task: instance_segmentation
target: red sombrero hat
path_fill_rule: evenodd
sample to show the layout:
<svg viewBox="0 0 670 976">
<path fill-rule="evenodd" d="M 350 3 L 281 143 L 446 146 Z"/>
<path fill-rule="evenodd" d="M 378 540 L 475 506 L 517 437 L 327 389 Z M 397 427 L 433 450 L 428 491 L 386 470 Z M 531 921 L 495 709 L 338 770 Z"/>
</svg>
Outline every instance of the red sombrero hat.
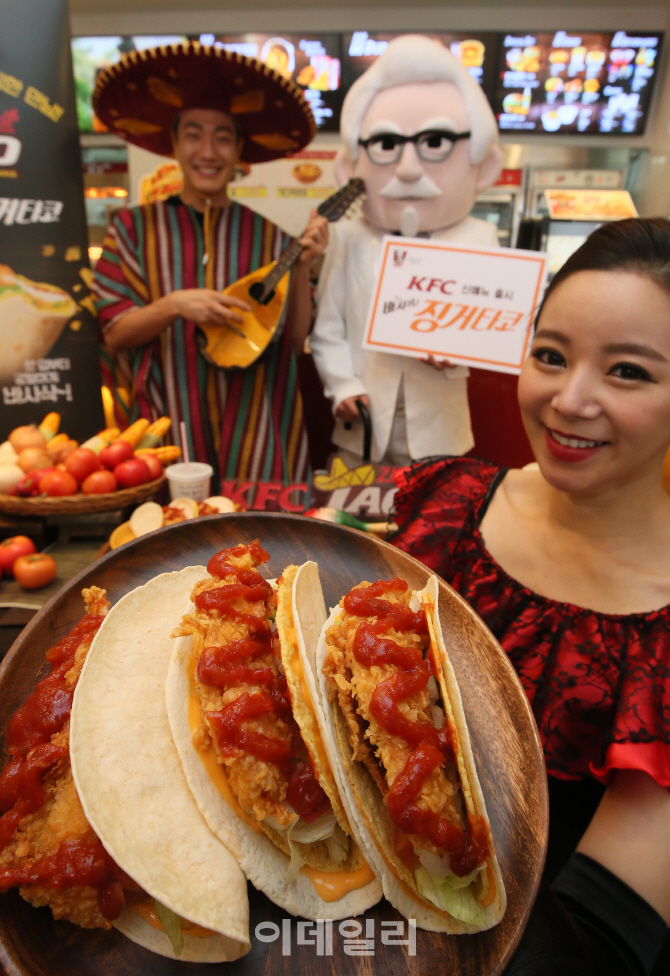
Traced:
<svg viewBox="0 0 670 976">
<path fill-rule="evenodd" d="M 131 52 L 99 75 L 93 96 L 93 109 L 103 124 L 129 142 L 160 155 L 173 156 L 171 129 L 175 116 L 187 108 L 210 108 L 229 113 L 239 125 L 244 141 L 241 158 L 246 163 L 256 163 L 281 158 L 302 148 L 313 139 L 316 129 L 311 111 L 299 87 L 260 61 L 213 46 L 204 46 L 197 42 L 184 42 L 180 44 Z"/>
</svg>

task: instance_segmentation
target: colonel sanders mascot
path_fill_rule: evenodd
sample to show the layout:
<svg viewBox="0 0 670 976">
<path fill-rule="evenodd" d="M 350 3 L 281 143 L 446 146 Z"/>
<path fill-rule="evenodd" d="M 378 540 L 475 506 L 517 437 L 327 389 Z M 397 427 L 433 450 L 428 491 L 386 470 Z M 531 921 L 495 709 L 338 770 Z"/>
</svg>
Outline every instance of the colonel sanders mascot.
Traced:
<svg viewBox="0 0 670 976">
<path fill-rule="evenodd" d="M 406 35 L 393 40 L 385 51 L 353 85 L 344 100 L 341 122 L 342 147 L 335 163 L 338 181 L 361 177 L 367 190 L 362 216 L 334 225 L 320 280 L 317 321 L 310 341 L 315 362 L 337 419 L 333 439 L 346 462 L 354 467 L 362 453 L 362 423 L 355 400 L 360 398 L 371 412 L 373 429 L 372 460 L 401 465 L 428 455 L 463 454 L 473 446 L 467 395 L 467 367 L 362 350 L 361 345 L 384 234 L 396 233 L 465 245 L 498 246 L 495 225 L 468 216 L 478 194 L 496 182 L 502 163 L 495 118 L 480 87 L 444 45 L 419 35 Z"/>
</svg>

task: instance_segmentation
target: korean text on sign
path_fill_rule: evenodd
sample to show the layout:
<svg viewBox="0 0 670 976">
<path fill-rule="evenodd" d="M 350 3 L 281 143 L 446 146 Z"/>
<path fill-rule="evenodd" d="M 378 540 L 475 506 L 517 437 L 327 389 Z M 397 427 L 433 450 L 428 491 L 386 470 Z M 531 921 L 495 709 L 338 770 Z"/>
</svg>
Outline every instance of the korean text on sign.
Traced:
<svg viewBox="0 0 670 976">
<path fill-rule="evenodd" d="M 431 355 L 447 358 L 454 363 L 518 374 L 527 354 L 533 321 L 543 294 L 547 256 L 543 253 L 500 248 L 487 248 L 388 236 L 383 239 L 381 264 L 376 281 L 363 343 L 366 350 L 417 357 Z"/>
</svg>

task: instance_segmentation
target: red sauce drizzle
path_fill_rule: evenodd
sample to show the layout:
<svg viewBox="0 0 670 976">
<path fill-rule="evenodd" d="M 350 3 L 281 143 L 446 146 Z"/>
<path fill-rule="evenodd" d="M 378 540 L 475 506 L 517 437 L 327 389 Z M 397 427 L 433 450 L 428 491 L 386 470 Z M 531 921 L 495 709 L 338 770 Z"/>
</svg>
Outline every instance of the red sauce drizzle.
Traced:
<svg viewBox="0 0 670 976">
<path fill-rule="evenodd" d="M 413 611 L 407 606 L 403 604 L 394 604 L 387 600 L 377 599 L 381 594 L 391 591 L 405 593 L 409 585 L 403 580 L 396 578 L 387 581 L 380 580 L 365 588 L 355 588 L 344 597 L 344 609 L 353 615 L 360 616 L 375 616 L 386 621 L 386 629 L 393 628 L 399 631 L 411 630 L 422 635 L 428 635 L 428 627 L 424 611 Z"/>
<path fill-rule="evenodd" d="M 51 744 L 51 736 L 62 730 L 70 714 L 74 690 L 65 684 L 65 675 L 72 668 L 76 650 L 83 641 L 90 640 L 102 622 L 102 617 L 95 615 L 85 615 L 70 634 L 47 652 L 46 656 L 52 667 L 50 673 L 40 681 L 26 701 L 14 714 L 10 720 L 6 735 L 7 750 L 12 758 L 0 775 L 0 849 L 8 843 L 22 817 L 39 809 L 44 801 L 42 775 L 58 761 L 68 756 L 68 750 Z"/>
<path fill-rule="evenodd" d="M 124 904 L 124 890 L 140 891 L 139 886 L 120 870 L 97 839 L 93 841 L 67 842 L 61 845 L 55 854 L 35 862 L 28 863 L 9 869 L 0 870 L 0 892 L 17 885 L 48 885 L 55 888 L 63 888 L 84 885 L 98 890 L 98 904 L 102 915 L 109 920 L 117 919 Z"/>
<path fill-rule="evenodd" d="M 45 799 L 42 775 L 58 761 L 69 758 L 69 748 L 54 745 L 50 740 L 53 735 L 62 730 L 70 715 L 74 688 L 67 688 L 64 675 L 73 667 L 76 649 L 84 642 L 92 639 L 104 619 L 98 615 L 86 615 L 68 635 L 45 654 L 51 666 L 51 672 L 40 681 L 26 701 L 11 717 L 6 736 L 7 751 L 13 756 L 0 775 L 0 850 L 8 843 L 23 817 L 40 809 Z M 91 841 L 74 841 L 62 844 L 53 856 L 0 870 L 0 892 L 14 886 L 44 884 L 57 888 L 86 885 L 97 889 L 101 915 L 110 920 L 117 918 L 124 904 L 124 890 L 141 891 L 138 885 L 121 871 L 96 838 Z"/>
<path fill-rule="evenodd" d="M 28 756 L 18 755 L 7 764 L 0 777 L 0 810 L 3 814 L 0 818 L 0 848 L 4 847 L 12 837 L 21 819 L 26 815 L 39 809 L 44 802 L 45 794 L 41 775 L 58 761 L 68 756 L 68 750 L 48 743 L 44 743 L 35 747 Z"/>
<path fill-rule="evenodd" d="M 65 685 L 65 675 L 73 667 L 75 652 L 81 643 L 92 638 L 102 622 L 102 617 L 95 615 L 85 615 L 70 634 L 47 652 L 46 657 L 52 666 L 50 673 L 39 682 L 24 704 L 15 712 L 10 721 L 6 735 L 7 749 L 10 755 L 25 754 L 37 744 L 49 741 L 52 735 L 61 730 L 69 716 L 74 691 Z"/>
<path fill-rule="evenodd" d="M 311 823 L 317 820 L 331 805 L 327 795 L 315 778 L 310 763 L 301 760 L 297 762 L 290 774 L 286 795 L 286 800 L 306 823 Z"/>
<path fill-rule="evenodd" d="M 291 744 L 283 740 L 267 736 L 259 732 L 247 730 L 242 727 L 242 722 L 263 713 L 275 711 L 275 699 L 263 692 L 255 692 L 251 694 L 245 692 L 220 710 L 208 711 L 207 716 L 216 733 L 220 749 L 223 755 L 231 755 L 238 749 L 249 753 L 262 760 L 279 764 L 291 758 Z"/>
<path fill-rule="evenodd" d="M 270 667 L 251 668 L 248 664 L 239 663 L 241 659 L 251 660 L 258 655 L 266 653 L 271 649 L 270 633 L 267 631 L 230 642 L 224 647 L 205 647 L 199 659 L 196 670 L 197 679 L 205 685 L 224 688 L 233 683 L 261 684 L 268 688 L 272 686 L 274 675 Z"/>
<path fill-rule="evenodd" d="M 269 561 L 270 556 L 260 545 L 259 540 L 255 540 L 247 545 L 241 544 L 233 548 L 223 549 L 209 559 L 207 570 L 213 577 L 223 578 L 229 575 L 238 576 L 238 570 L 226 561 L 231 558 L 241 558 L 245 553 L 249 553 L 256 565 L 262 564 Z"/>
<path fill-rule="evenodd" d="M 376 686 L 371 696 L 370 712 L 379 724 L 389 733 L 404 739 L 413 750 L 400 773 L 395 778 L 386 799 L 388 813 L 396 828 L 403 833 L 423 836 L 450 855 L 451 868 L 458 876 L 464 876 L 474 869 L 489 853 L 485 838 L 481 837 L 475 842 L 468 831 L 439 814 L 421 808 L 415 803 L 428 776 L 447 761 L 454 762 L 454 751 L 448 729 L 437 730 L 431 723 L 411 721 L 398 707 L 399 702 L 423 690 L 434 670 L 431 661 L 424 659 L 419 647 L 402 647 L 389 638 L 378 635 L 391 629 L 425 635 L 429 633 L 424 610 L 416 611 L 380 598 L 383 593 L 407 591 L 407 583 L 399 579 L 377 581 L 368 587 L 354 588 L 343 600 L 344 609 L 357 616 L 376 617 L 376 621 L 365 621 L 358 625 L 353 644 L 353 654 L 364 667 L 393 663 L 399 670 Z M 401 844 L 403 859 L 407 858 L 406 844 Z"/>
<path fill-rule="evenodd" d="M 247 626 L 250 634 L 220 647 L 206 647 L 199 658 L 196 671 L 197 678 L 205 685 L 224 688 L 237 684 L 261 685 L 263 690 L 246 692 L 220 709 L 208 712 L 207 717 L 215 733 L 221 756 L 231 756 L 240 750 L 266 762 L 275 763 L 289 779 L 286 800 L 307 823 L 317 819 L 330 804 L 327 797 L 315 777 L 309 761 L 294 762 L 297 756 L 308 755 L 293 713 L 285 677 L 267 666 L 249 667 L 252 660 L 271 651 L 273 638 L 267 619 L 267 609 L 275 598 L 272 588 L 256 569 L 240 570 L 229 562 L 233 558 L 239 559 L 248 552 L 256 564 L 267 562 L 270 555 L 255 542 L 223 550 L 208 560 L 208 572 L 217 579 L 226 580 L 225 586 L 199 592 L 194 601 L 197 609 Z M 283 719 L 291 733 L 291 742 L 244 728 L 246 720 L 270 711 Z M 238 598 L 263 605 L 261 615 L 244 613 L 231 606 Z"/>
</svg>

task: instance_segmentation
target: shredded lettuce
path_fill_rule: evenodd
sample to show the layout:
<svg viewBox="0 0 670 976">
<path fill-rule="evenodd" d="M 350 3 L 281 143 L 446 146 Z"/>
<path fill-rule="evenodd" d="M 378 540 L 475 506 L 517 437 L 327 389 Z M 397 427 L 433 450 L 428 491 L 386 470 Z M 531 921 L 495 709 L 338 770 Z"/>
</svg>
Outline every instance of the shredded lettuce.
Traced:
<svg viewBox="0 0 670 976">
<path fill-rule="evenodd" d="M 337 864 L 341 863 L 346 859 L 349 849 L 349 839 L 340 826 L 336 824 L 331 835 L 326 838 L 329 856 L 331 860 Z"/>
<path fill-rule="evenodd" d="M 475 896 L 472 883 L 485 865 L 481 865 L 472 872 L 462 878 L 450 871 L 446 878 L 437 878 L 429 873 L 423 866 L 418 868 L 415 873 L 418 890 L 420 895 L 440 909 L 447 912 L 455 918 L 468 924 L 476 926 L 482 926 L 486 924 L 486 915 Z"/>
<path fill-rule="evenodd" d="M 329 809 L 313 823 L 307 823 L 300 818 L 291 824 L 286 835 L 291 853 L 291 860 L 285 880 L 286 885 L 290 884 L 297 876 L 305 860 L 300 851 L 298 845 L 306 845 L 323 840 L 327 841 L 330 856 L 338 863 L 345 858 L 348 848 L 348 839 L 337 823 L 332 809 Z M 341 853 L 344 840 L 344 854 Z M 338 832 L 342 835 L 342 839 L 338 836 Z"/>
<path fill-rule="evenodd" d="M 299 821 L 295 821 L 289 828 L 287 834 L 287 838 L 291 854 L 291 858 L 288 870 L 285 879 L 285 886 L 296 880 L 302 866 L 306 863 L 299 850 L 297 845 L 293 840 L 292 836 L 294 828 Z"/>
<path fill-rule="evenodd" d="M 156 912 L 159 918 L 163 928 L 169 939 L 176 957 L 180 957 L 184 944 L 183 936 L 180 926 L 180 917 L 170 909 L 154 898 Z"/>
<path fill-rule="evenodd" d="M 307 844 L 326 839 L 332 834 L 337 825 L 332 808 L 324 812 L 317 820 L 312 823 L 308 823 L 299 818 L 292 826 L 291 833 L 292 840 L 298 843 Z"/>
</svg>

